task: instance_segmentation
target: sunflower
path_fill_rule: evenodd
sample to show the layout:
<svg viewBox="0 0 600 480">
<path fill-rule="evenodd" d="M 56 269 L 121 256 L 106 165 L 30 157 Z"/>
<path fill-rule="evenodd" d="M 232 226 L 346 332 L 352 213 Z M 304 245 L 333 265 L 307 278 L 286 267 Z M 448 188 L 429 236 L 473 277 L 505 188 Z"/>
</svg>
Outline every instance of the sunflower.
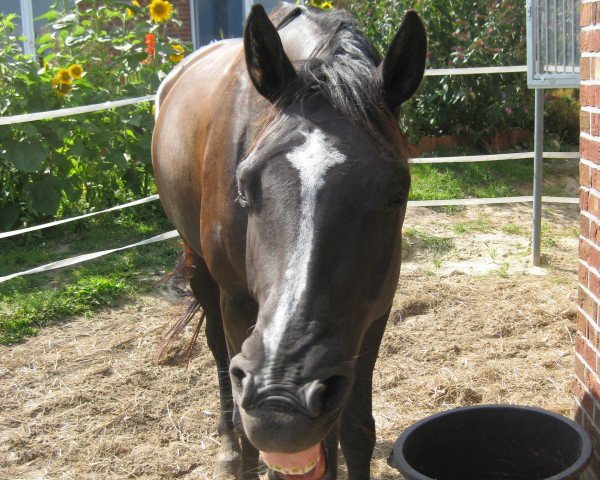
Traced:
<svg viewBox="0 0 600 480">
<path fill-rule="evenodd" d="M 58 97 L 62 97 L 66 96 L 69 92 L 71 87 L 67 84 L 60 84 L 60 83 L 54 88 L 55 93 Z"/>
<path fill-rule="evenodd" d="M 179 63 L 184 57 L 184 47 L 178 44 L 174 44 L 173 43 L 172 48 L 174 52 L 170 56 L 171 61 L 174 63 Z"/>
<path fill-rule="evenodd" d="M 56 81 L 57 84 L 68 85 L 72 84 L 72 79 L 71 75 L 68 70 L 63 68 L 59 70 L 55 77 Z"/>
<path fill-rule="evenodd" d="M 68 72 L 73 79 L 78 79 L 82 77 L 83 75 L 83 68 L 78 64 L 74 64 L 69 67 Z"/>
<path fill-rule="evenodd" d="M 326 2 L 321 3 L 320 8 L 324 10 L 331 10 L 333 7 L 332 3 L 328 1 L 324 1 Z"/>
<path fill-rule="evenodd" d="M 128 17 L 133 17 L 135 13 L 131 8 L 127 8 L 126 11 Z M 140 7 L 139 1 L 137 0 L 132 0 L 132 4 L 137 7 Z"/>
<path fill-rule="evenodd" d="M 153 20 L 158 23 L 167 21 L 171 16 L 173 7 L 171 3 L 165 0 L 153 0 L 149 6 L 150 15 Z"/>
</svg>

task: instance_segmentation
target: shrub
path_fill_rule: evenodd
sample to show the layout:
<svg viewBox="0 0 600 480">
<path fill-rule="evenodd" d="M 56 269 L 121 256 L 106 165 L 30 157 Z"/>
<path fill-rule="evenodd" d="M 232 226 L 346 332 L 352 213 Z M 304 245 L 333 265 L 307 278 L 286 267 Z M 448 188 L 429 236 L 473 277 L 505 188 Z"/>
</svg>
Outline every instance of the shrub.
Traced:
<svg viewBox="0 0 600 480">
<path fill-rule="evenodd" d="M 558 89 L 556 90 L 547 90 L 545 97 L 544 123 L 545 129 L 555 134 L 560 140 L 572 145 L 577 145 L 579 140 L 580 130 L 580 124 L 578 94 L 578 90 L 568 89 Z"/>
<path fill-rule="evenodd" d="M 368 0 L 364 1 L 340 0 L 339 4 L 347 9 L 355 16 L 383 55 L 407 8 L 414 8 L 419 12 L 428 30 L 429 49 L 427 68 L 434 68 L 520 65 L 526 62 L 525 10 L 523 3 L 516 0 L 498 0 L 458 2 L 447 0 Z M 401 122 L 414 140 L 426 135 L 473 133 L 474 141 L 509 128 L 532 128 L 533 116 L 533 94 L 527 87 L 525 74 L 480 75 L 426 77 L 417 95 L 404 106 Z"/>
<path fill-rule="evenodd" d="M 183 57 L 189 46 L 167 35 L 168 24 L 177 23 L 168 1 L 158 0 L 141 7 L 138 1 L 90 0 L 68 8 L 60 0 L 43 16 L 50 24 L 48 31 L 37 39 L 37 57 L 21 54 L 19 39 L 14 34 L 14 15 L 0 17 L 0 114 L 4 116 L 82 105 L 152 94 L 168 71 Z M 53 215 L 109 206 L 153 191 L 150 150 L 153 121 L 152 107 L 148 102 L 133 106 L 95 113 L 0 127 L 0 231 L 39 221 Z"/>
</svg>

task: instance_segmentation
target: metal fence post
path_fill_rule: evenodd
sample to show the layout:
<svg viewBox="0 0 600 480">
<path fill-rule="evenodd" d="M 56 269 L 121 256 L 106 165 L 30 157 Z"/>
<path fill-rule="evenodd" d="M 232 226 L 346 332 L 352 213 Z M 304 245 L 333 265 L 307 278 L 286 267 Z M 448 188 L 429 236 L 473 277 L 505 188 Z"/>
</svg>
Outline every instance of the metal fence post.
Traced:
<svg viewBox="0 0 600 480">
<path fill-rule="evenodd" d="M 32 0 L 20 0 L 22 28 L 22 34 L 25 39 L 23 43 L 23 54 L 36 55 L 35 40 L 35 30 L 33 12 Z"/>
<path fill-rule="evenodd" d="M 535 120 L 534 143 L 534 171 L 533 194 L 533 216 L 532 249 L 532 262 L 535 267 L 540 265 L 541 222 L 542 209 L 543 171 L 543 154 L 544 132 L 544 88 L 535 88 Z"/>
</svg>

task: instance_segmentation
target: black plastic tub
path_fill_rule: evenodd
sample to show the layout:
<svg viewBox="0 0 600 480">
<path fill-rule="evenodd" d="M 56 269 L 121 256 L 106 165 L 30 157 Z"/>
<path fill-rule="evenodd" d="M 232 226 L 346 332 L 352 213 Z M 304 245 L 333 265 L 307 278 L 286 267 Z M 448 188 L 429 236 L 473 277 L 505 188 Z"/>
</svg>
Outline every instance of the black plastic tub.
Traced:
<svg viewBox="0 0 600 480">
<path fill-rule="evenodd" d="M 407 480 L 568 480 L 578 479 L 590 462 L 592 450 L 590 438 L 584 430 L 575 422 L 557 414 L 542 409 L 508 405 L 483 405 L 455 409 L 431 416 L 413 425 L 403 432 L 396 442 L 391 457 L 391 464 L 401 472 Z"/>
</svg>

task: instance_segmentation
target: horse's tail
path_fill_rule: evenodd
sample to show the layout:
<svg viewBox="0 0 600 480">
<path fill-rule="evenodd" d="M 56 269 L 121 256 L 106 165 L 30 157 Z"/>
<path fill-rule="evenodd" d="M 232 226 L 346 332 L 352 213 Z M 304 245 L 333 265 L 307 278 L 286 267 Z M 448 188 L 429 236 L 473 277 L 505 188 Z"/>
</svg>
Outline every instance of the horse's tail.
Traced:
<svg viewBox="0 0 600 480">
<path fill-rule="evenodd" d="M 201 305 L 197 299 L 193 299 L 188 306 L 186 311 L 168 330 L 160 346 L 156 355 L 156 360 L 159 361 L 165 358 L 169 349 L 175 340 L 191 321 L 198 311 L 201 309 Z M 188 366 L 192 358 L 195 345 L 205 317 L 204 311 L 196 326 L 191 340 L 181 358 L 181 363 L 185 362 Z"/>
<path fill-rule="evenodd" d="M 200 302 L 190 294 L 189 285 L 186 289 L 183 285 L 189 283 L 188 262 L 188 246 L 184 243 L 184 250 L 179 256 L 175 270 L 167 276 L 168 285 L 172 293 L 179 296 L 192 296 L 192 298 L 185 312 L 170 326 L 157 351 L 155 359 L 158 363 L 167 356 L 169 350 L 173 343 L 183 330 L 187 327 L 201 307 Z M 181 363 L 189 364 L 193 355 L 193 350 L 203 323 L 205 316 L 204 312 L 195 328 L 193 336 L 182 357 Z"/>
</svg>

